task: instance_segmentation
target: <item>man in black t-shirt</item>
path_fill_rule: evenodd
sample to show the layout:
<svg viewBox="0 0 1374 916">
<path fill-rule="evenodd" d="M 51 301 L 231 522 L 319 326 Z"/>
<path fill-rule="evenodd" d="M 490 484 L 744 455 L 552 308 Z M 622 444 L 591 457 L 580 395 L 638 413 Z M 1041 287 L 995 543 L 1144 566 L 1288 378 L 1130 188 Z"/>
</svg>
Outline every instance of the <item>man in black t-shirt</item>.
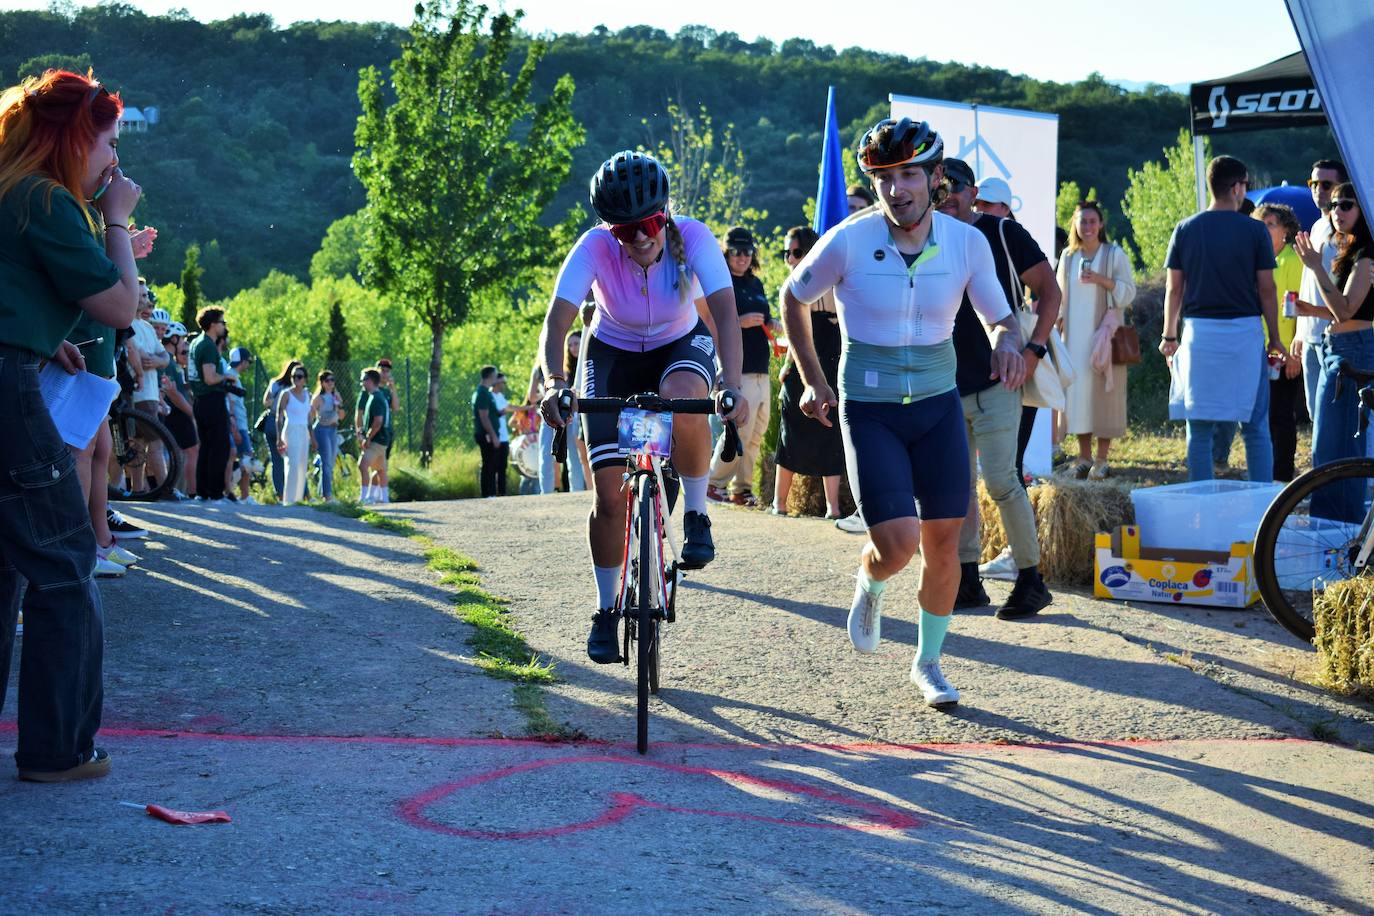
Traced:
<svg viewBox="0 0 1374 916">
<path fill-rule="evenodd" d="M 970 447 L 971 480 L 980 466 L 985 486 L 998 507 L 1017 570 L 1013 591 L 996 613 L 1003 620 L 1033 616 L 1053 600 L 1038 570 L 1040 555 L 1034 515 L 1017 467 L 1017 446 L 1022 414 L 1021 391 L 1005 389 L 992 373 L 989 333 L 966 297 L 955 320 L 953 339 L 958 362 L 956 380 L 962 401 Z M 1023 306 L 1023 283 L 1037 297 L 1037 322 L 1023 353 L 1028 380 L 1046 354 L 1046 343 L 1059 311 L 1061 292 L 1046 257 L 1025 229 L 1014 221 L 973 212 L 977 189 L 972 169 L 961 159 L 944 160 L 948 194 L 940 210 L 975 227 L 988 239 L 1001 285 L 1013 309 Z M 976 493 L 971 497 L 960 540 L 961 583 L 954 608 L 980 607 L 990 602 L 979 577 L 980 529 Z"/>
<path fill-rule="evenodd" d="M 1286 357 L 1277 326 L 1277 303 L 1273 271 L 1276 265 L 1272 244 L 1265 225 L 1238 212 L 1250 184 L 1246 164 L 1226 155 L 1211 160 L 1206 173 L 1213 200 L 1207 210 L 1183 220 L 1175 228 L 1165 261 L 1168 269 L 1162 339 L 1158 349 L 1171 361 L 1170 419 L 1186 421 L 1189 480 L 1210 480 L 1213 475 L 1212 446 L 1216 421 L 1241 421 L 1250 481 L 1272 482 L 1273 452 L 1268 423 L 1269 394 L 1265 323 L 1272 351 Z M 1189 319 L 1180 336 L 1180 317 Z"/>
<path fill-rule="evenodd" d="M 708 499 L 751 506 L 756 504 L 752 489 L 755 466 L 764 433 L 769 424 L 772 395 L 769 375 L 771 348 L 767 333 L 780 331 L 779 322 L 771 315 L 771 303 L 758 276 L 757 250 L 752 234 L 746 228 L 736 227 L 727 232 L 724 254 L 731 273 L 743 348 L 741 394 L 751 407 L 749 417 L 738 429 L 741 451 L 735 460 L 727 463 L 721 459 L 724 436 L 718 441 L 709 472 Z"/>
</svg>

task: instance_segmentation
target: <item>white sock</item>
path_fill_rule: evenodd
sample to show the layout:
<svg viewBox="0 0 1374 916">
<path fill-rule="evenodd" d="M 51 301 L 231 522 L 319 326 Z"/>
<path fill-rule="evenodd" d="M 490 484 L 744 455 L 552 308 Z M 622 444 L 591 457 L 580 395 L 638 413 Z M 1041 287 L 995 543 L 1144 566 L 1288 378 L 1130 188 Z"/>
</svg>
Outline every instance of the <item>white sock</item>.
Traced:
<svg viewBox="0 0 1374 916">
<path fill-rule="evenodd" d="M 361 490 L 360 501 L 365 502 L 370 501 L 372 497 L 372 487 L 369 483 L 362 486 Z"/>
<path fill-rule="evenodd" d="M 696 477 L 679 474 L 684 502 L 685 511 L 707 514 L 707 493 L 709 474 Z"/>
<path fill-rule="evenodd" d="M 620 583 L 620 567 L 604 567 L 594 566 L 594 572 L 598 597 L 598 609 L 605 609 L 614 607 L 618 596 Z"/>
<path fill-rule="evenodd" d="M 380 501 L 383 503 L 389 503 L 389 485 L 385 485 L 381 487 L 381 496 Z"/>
<path fill-rule="evenodd" d="M 865 591 L 871 594 L 876 595 L 881 593 L 885 587 L 885 580 L 876 580 L 871 577 L 862 564 L 858 569 L 857 577 Z"/>
</svg>

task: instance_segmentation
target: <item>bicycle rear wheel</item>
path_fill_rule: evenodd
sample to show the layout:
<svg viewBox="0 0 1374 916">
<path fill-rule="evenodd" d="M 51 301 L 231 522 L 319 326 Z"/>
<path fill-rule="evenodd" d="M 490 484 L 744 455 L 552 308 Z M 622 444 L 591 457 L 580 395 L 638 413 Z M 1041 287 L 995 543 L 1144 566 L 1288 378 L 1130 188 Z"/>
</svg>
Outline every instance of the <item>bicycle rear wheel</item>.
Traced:
<svg viewBox="0 0 1374 916">
<path fill-rule="evenodd" d="M 113 500 L 155 501 L 170 495 L 181 473 L 182 455 L 171 432 L 157 419 L 134 409 L 125 408 L 115 411 L 110 420 L 113 445 L 112 456 L 123 473 L 123 486 L 108 483 L 109 498 Z"/>
<path fill-rule="evenodd" d="M 1286 487 L 1267 509 L 1256 534 L 1254 564 L 1257 585 L 1266 607 L 1277 622 L 1302 641 L 1311 644 L 1315 635 L 1313 603 L 1327 587 L 1352 578 L 1374 577 L 1374 565 L 1356 566 L 1358 554 L 1371 531 L 1371 494 L 1374 490 L 1374 458 L 1352 458 L 1326 464 L 1300 476 Z"/>
<path fill-rule="evenodd" d="M 648 753 L 648 710 L 650 692 L 657 692 L 657 647 L 658 625 L 655 608 L 657 602 L 661 569 L 657 554 L 658 539 L 655 517 L 655 489 L 651 478 L 645 476 L 640 478 L 637 496 L 637 523 L 639 531 L 639 560 L 636 605 L 637 657 L 636 661 L 637 683 L 637 749 L 640 754 Z"/>
</svg>

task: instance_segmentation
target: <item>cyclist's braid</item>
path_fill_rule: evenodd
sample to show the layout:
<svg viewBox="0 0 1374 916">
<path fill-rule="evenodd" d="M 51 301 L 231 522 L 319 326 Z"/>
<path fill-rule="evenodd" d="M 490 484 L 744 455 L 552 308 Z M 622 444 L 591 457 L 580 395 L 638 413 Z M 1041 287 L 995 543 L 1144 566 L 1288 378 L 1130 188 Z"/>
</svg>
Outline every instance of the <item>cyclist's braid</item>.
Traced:
<svg viewBox="0 0 1374 916">
<path fill-rule="evenodd" d="M 677 262 L 679 275 L 679 289 L 680 301 L 685 302 L 689 301 L 691 297 L 692 275 L 686 259 L 685 244 L 678 228 L 670 216 L 667 222 L 667 242 L 670 255 Z"/>
</svg>

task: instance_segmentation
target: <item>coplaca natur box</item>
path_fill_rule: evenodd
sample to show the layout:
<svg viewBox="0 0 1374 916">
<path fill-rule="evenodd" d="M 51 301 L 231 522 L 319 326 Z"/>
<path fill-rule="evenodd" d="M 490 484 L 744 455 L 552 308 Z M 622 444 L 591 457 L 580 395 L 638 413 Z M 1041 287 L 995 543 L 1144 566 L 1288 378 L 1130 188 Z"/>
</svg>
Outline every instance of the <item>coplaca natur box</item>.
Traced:
<svg viewBox="0 0 1374 916">
<path fill-rule="evenodd" d="M 1192 549 L 1142 548 L 1139 526 L 1124 526 L 1111 533 L 1096 534 L 1094 595 L 1101 598 L 1237 608 L 1244 608 L 1258 600 L 1251 556 L 1252 544 L 1248 542 L 1233 542 L 1228 555 Z"/>
</svg>

